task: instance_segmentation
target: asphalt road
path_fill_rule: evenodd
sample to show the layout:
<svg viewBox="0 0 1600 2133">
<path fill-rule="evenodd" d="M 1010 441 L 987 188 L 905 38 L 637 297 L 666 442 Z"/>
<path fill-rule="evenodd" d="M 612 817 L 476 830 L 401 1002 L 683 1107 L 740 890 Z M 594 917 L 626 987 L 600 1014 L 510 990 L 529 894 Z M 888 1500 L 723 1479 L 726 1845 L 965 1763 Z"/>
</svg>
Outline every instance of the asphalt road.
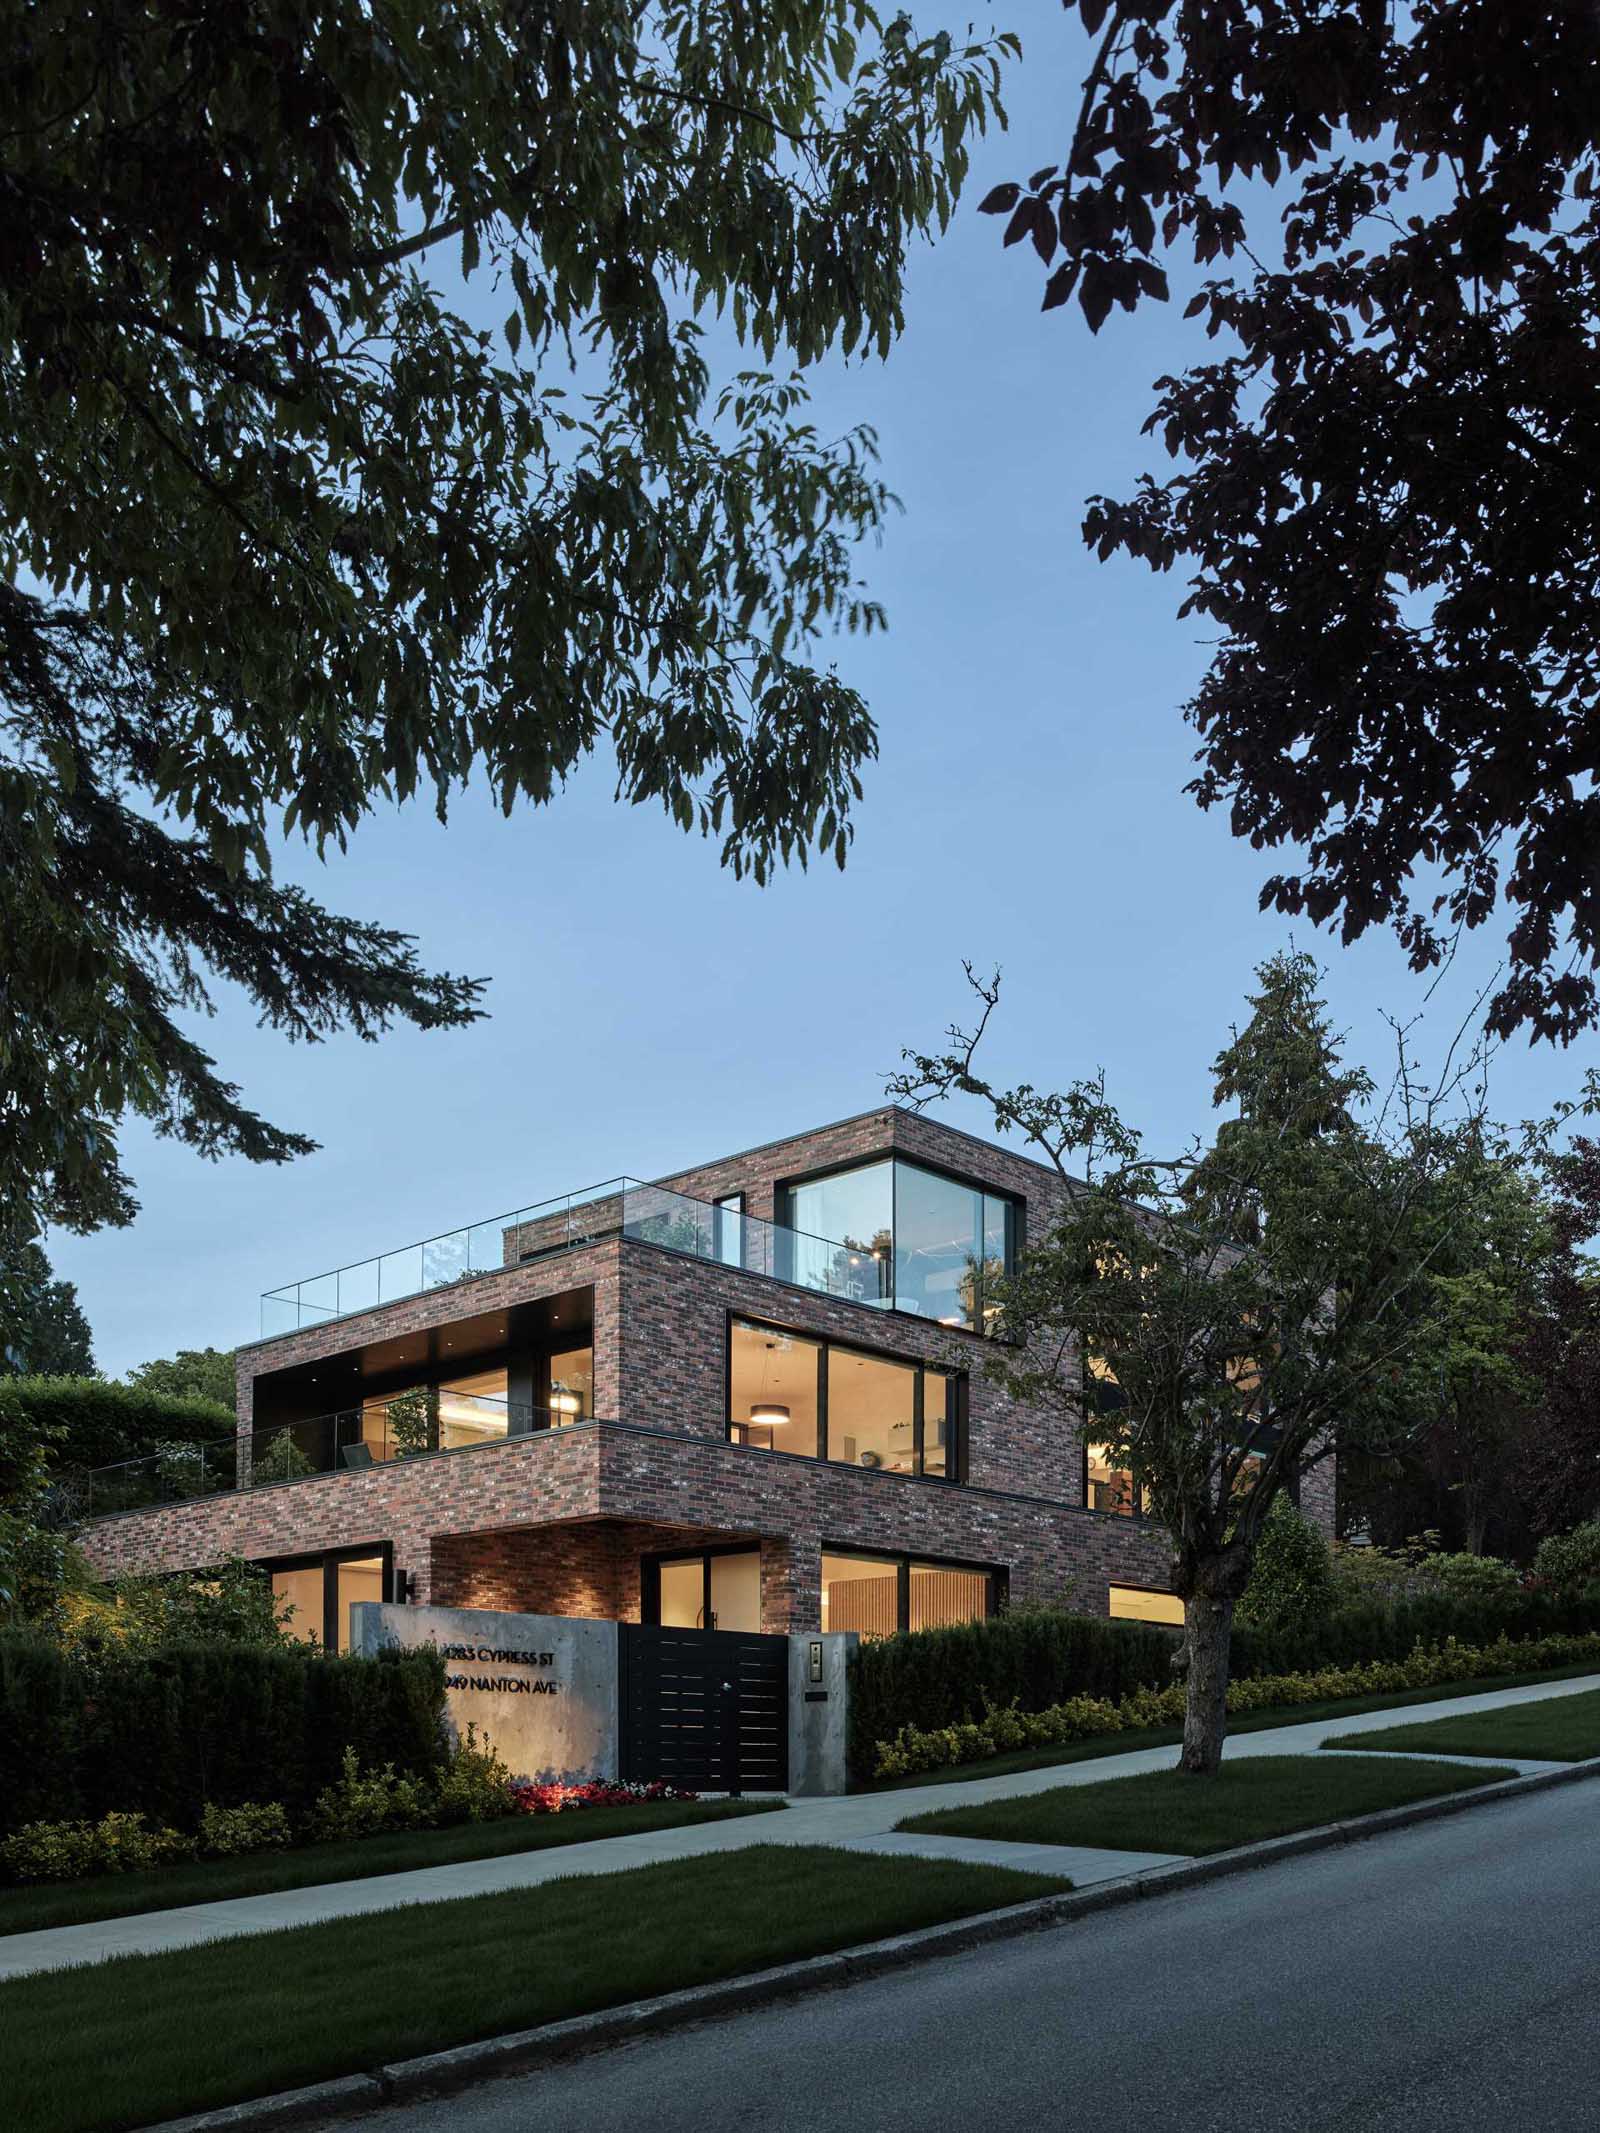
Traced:
<svg viewBox="0 0 1600 2133">
<path fill-rule="evenodd" d="M 1600 2110 L 1600 1785 L 1588 1781 L 1103 1915 L 873 1981 L 641 2042 L 422 2105 L 396 2107 L 347 2122 L 373 2133 L 860 2133 L 992 2133 L 992 2128 L 1093 2133 L 1336 2133 L 1596 2133 Z"/>
</svg>

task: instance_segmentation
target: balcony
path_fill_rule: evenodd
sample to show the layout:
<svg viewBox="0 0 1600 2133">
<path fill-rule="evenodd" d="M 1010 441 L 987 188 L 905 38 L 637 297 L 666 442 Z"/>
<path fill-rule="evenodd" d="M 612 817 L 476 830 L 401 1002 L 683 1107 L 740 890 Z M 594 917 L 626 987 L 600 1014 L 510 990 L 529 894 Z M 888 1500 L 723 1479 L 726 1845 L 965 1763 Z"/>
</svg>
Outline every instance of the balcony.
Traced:
<svg viewBox="0 0 1600 2133">
<path fill-rule="evenodd" d="M 327 1414 L 202 1443 L 173 1443 L 146 1457 L 89 1470 L 65 1482 L 74 1516 L 90 1519 L 339 1472 L 357 1472 L 390 1461 L 471 1451 L 515 1441 L 536 1431 L 569 1427 L 580 1419 L 577 1399 L 543 1410 L 501 1399 L 421 1388 Z"/>
<path fill-rule="evenodd" d="M 617 1178 L 589 1189 L 455 1229 L 416 1244 L 266 1292 L 261 1299 L 262 1337 L 284 1334 L 477 1279 L 616 1235 L 740 1269 L 813 1291 L 882 1308 L 893 1303 L 893 1265 L 882 1246 L 824 1238 L 629 1178 Z"/>
</svg>

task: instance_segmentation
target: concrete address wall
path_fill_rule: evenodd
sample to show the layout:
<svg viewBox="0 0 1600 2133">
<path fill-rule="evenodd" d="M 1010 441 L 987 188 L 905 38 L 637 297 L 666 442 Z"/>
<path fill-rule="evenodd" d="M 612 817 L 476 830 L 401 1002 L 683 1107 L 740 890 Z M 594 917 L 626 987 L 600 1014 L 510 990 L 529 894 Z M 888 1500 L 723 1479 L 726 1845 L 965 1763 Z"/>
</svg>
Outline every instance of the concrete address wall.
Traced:
<svg viewBox="0 0 1600 2133">
<path fill-rule="evenodd" d="M 488 1739 L 515 1776 L 543 1783 L 615 1780 L 620 1768 L 620 1707 L 619 1625 L 614 1621 L 491 1610 L 361 1603 L 351 1609 L 353 1649 L 368 1657 L 386 1647 L 414 1649 L 434 1644 L 445 1657 L 447 1722 L 458 1740 L 472 1727 L 479 1740 Z M 843 1793 L 847 1784 L 848 1655 L 858 1639 L 853 1633 L 790 1637 L 788 1641 L 790 1790 L 810 1795 Z"/>
</svg>

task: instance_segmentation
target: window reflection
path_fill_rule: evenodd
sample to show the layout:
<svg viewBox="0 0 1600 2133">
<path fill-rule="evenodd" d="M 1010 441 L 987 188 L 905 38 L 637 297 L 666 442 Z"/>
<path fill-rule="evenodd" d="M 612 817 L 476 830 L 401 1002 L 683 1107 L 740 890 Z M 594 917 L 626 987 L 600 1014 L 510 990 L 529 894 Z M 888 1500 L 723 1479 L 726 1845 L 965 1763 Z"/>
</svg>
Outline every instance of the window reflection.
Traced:
<svg viewBox="0 0 1600 2133">
<path fill-rule="evenodd" d="M 1015 1266 L 1016 1206 L 1010 1199 L 895 1158 L 789 1186 L 782 1206 L 782 1220 L 797 1233 L 789 1247 L 796 1261 L 788 1277 L 864 1302 L 891 1301 L 895 1308 L 966 1330 L 993 1331 L 1000 1313 L 999 1282 Z"/>
</svg>

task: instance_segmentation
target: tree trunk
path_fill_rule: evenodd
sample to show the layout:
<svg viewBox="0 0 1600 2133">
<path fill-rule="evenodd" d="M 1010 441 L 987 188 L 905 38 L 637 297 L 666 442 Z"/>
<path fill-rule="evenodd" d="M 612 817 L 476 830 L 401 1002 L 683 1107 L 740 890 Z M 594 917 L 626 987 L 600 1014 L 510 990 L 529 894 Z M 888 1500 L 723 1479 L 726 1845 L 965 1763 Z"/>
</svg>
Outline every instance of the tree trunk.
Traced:
<svg viewBox="0 0 1600 2133">
<path fill-rule="evenodd" d="M 1188 1660 L 1186 1708 L 1180 1770 L 1197 1775 L 1214 1775 L 1220 1764 L 1226 1731 L 1226 1696 L 1229 1679 L 1232 1627 L 1236 1602 L 1249 1578 L 1254 1553 L 1235 1546 L 1195 1563 L 1185 1583 L 1185 1625 Z"/>
</svg>

